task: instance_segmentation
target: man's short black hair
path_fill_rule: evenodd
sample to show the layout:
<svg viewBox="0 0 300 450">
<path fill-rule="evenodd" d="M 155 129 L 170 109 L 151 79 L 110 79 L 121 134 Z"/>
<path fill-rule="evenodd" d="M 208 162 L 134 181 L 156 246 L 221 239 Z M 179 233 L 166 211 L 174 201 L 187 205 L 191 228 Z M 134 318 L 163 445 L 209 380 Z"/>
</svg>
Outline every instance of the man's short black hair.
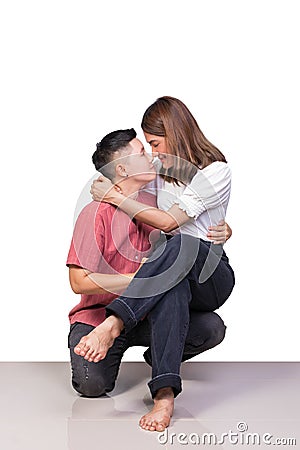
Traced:
<svg viewBox="0 0 300 450">
<path fill-rule="evenodd" d="M 96 146 L 96 150 L 92 156 L 92 160 L 95 166 L 96 170 L 101 172 L 110 179 L 114 177 L 114 173 L 113 173 L 111 161 L 113 161 L 115 153 L 127 147 L 130 142 L 135 138 L 137 134 L 133 128 L 130 129 L 114 131 L 106 135 Z"/>
</svg>

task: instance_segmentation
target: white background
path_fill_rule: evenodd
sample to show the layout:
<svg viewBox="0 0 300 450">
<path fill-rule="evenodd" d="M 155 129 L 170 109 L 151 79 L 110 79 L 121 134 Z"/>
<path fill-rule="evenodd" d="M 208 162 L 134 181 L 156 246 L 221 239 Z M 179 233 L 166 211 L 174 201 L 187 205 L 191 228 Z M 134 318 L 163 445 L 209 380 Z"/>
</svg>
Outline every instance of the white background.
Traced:
<svg viewBox="0 0 300 450">
<path fill-rule="evenodd" d="M 229 0 L 150 1 L 19 1 L 9 0 L 0 10 L 1 66 L 1 293 L 0 359 L 4 361 L 65 361 L 69 358 L 67 346 L 68 312 L 80 299 L 70 290 L 65 263 L 72 233 L 75 206 L 82 189 L 94 174 L 91 158 L 95 145 L 106 133 L 119 128 L 135 127 L 139 134 L 141 117 L 146 108 L 159 96 L 172 95 L 184 101 L 193 113 L 206 136 L 226 155 L 233 172 L 232 196 L 227 219 L 233 229 L 233 236 L 225 248 L 236 274 L 236 288 L 220 312 L 228 327 L 226 339 L 220 346 L 202 355 L 198 360 L 243 361 L 286 361 L 299 359 L 299 236 L 298 213 L 299 173 L 299 21 L 296 1 L 237 1 Z M 141 360 L 142 348 L 135 348 L 126 353 L 126 359 Z"/>
</svg>

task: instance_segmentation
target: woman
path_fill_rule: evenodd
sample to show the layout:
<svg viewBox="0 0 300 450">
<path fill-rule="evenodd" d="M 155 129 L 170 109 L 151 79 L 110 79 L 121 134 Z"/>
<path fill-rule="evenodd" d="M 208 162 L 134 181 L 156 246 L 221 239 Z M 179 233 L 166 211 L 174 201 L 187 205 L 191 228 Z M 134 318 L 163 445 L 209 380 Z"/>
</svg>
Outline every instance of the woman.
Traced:
<svg viewBox="0 0 300 450">
<path fill-rule="evenodd" d="M 79 344 L 78 352 L 96 363 L 104 358 L 109 347 L 122 330 L 129 331 L 162 301 L 169 301 L 172 308 L 172 296 L 179 296 L 186 312 L 190 307 L 205 311 L 212 311 L 220 307 L 230 295 L 234 285 L 234 274 L 222 246 L 207 240 L 207 230 L 211 225 L 215 226 L 224 219 L 230 195 L 231 173 L 224 156 L 202 133 L 196 121 L 188 109 L 180 100 L 170 97 L 161 97 L 146 110 L 141 124 L 146 139 L 152 148 L 153 154 L 159 158 L 161 164 L 157 195 L 158 208 L 148 207 L 130 198 L 124 197 L 120 191 L 114 188 L 109 180 L 103 177 L 93 184 L 92 190 L 93 198 L 114 204 L 131 216 L 140 221 L 155 227 L 172 236 L 160 247 L 155 250 L 147 262 L 142 266 L 125 292 L 107 307 L 108 317 L 105 322 L 94 330 L 98 344 L 87 346 L 84 341 Z M 154 400 L 154 409 L 140 420 L 140 424 L 144 429 L 162 431 L 169 423 L 173 411 L 174 399 L 181 390 L 181 380 L 179 376 L 182 348 L 172 353 L 171 362 L 167 361 L 164 373 L 154 374 L 149 386 Z M 156 349 L 156 356 L 166 354 L 165 349 Z M 184 340 L 184 334 L 181 328 L 181 344 Z"/>
</svg>

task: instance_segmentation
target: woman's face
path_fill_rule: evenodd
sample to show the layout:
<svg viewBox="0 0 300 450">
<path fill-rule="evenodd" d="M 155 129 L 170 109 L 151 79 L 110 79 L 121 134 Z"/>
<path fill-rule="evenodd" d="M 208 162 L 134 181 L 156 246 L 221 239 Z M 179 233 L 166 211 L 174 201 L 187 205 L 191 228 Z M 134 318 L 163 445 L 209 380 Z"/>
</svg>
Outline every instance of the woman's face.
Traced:
<svg viewBox="0 0 300 450">
<path fill-rule="evenodd" d="M 167 145 L 166 139 L 165 137 L 153 135 L 148 133 L 144 132 L 144 135 L 147 142 L 151 147 L 152 151 L 152 156 L 154 157 L 158 157 L 164 169 L 167 169 L 173 166 L 173 161 L 174 157 L 173 157 L 169 148 Z"/>
</svg>

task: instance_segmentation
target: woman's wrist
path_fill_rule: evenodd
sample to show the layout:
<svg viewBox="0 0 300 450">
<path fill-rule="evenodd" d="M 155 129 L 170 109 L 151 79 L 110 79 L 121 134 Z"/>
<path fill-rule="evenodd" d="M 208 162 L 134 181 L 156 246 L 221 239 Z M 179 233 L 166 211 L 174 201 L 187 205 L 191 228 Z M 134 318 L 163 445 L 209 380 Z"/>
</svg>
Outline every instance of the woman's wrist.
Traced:
<svg viewBox="0 0 300 450">
<path fill-rule="evenodd" d="M 112 204 L 116 206 L 119 206 L 122 201 L 124 201 L 125 197 L 123 194 L 115 189 L 112 189 L 107 196 L 107 201 Z"/>
</svg>

